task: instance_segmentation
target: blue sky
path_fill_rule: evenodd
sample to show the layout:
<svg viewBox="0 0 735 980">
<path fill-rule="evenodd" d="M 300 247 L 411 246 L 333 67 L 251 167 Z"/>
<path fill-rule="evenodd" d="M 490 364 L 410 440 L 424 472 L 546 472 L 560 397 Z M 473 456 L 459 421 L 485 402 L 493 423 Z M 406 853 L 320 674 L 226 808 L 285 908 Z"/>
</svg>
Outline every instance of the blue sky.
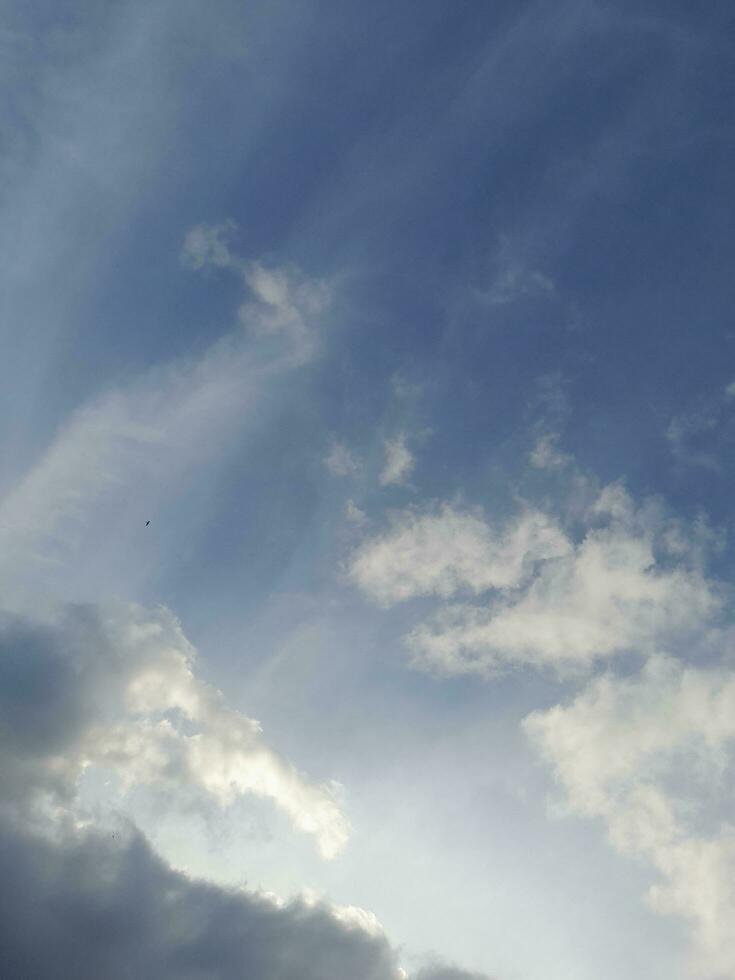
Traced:
<svg viewBox="0 0 735 980">
<path fill-rule="evenodd" d="M 560 980 L 735 977 L 733 812 L 732 497 L 735 385 L 732 260 L 733 6 L 656 0 L 378 3 L 133 0 L 120 4 L 9 1 L 0 11 L 0 255 L 0 586 L 0 706 L 4 901 L 25 882 L 3 942 L 5 976 L 145 976 L 303 978 L 307 961 L 315 980 Z"/>
</svg>

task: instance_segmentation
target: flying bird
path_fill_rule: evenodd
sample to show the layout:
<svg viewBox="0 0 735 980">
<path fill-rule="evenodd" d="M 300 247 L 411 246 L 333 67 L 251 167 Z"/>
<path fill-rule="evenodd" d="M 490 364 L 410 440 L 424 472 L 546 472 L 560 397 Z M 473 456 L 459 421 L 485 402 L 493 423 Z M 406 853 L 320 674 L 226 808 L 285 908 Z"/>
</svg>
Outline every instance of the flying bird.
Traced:
<svg viewBox="0 0 735 980">
<path fill-rule="evenodd" d="M 149 526 L 151 522 L 149 521 L 151 520 L 147 520 L 145 526 Z"/>
</svg>

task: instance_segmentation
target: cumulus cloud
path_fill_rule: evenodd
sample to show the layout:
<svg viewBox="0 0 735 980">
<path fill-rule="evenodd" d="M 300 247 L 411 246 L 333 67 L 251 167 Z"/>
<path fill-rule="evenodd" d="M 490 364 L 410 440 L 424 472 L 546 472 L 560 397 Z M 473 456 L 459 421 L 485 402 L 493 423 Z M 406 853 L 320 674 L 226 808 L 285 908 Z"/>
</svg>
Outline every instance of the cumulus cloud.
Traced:
<svg viewBox="0 0 735 980">
<path fill-rule="evenodd" d="M 174 798 L 179 792 L 194 792 L 223 808 L 247 792 L 271 800 L 286 812 L 296 828 L 313 835 L 323 856 L 331 859 L 346 843 L 349 829 L 330 787 L 313 784 L 264 743 L 259 724 L 227 706 L 222 693 L 198 679 L 194 672 L 195 653 L 173 616 L 164 609 L 148 612 L 132 607 L 99 609 L 90 606 L 69 608 L 50 622 L 31 622 L 27 618 L 7 616 L 0 623 L 0 704 L 4 738 L 1 750 L 8 805 L 30 812 L 41 801 L 54 807 L 74 798 L 79 777 L 90 766 L 102 766 L 116 773 L 124 787 L 151 783 Z"/>
<path fill-rule="evenodd" d="M 529 571 L 534 562 L 564 553 L 570 548 L 565 536 L 553 522 L 537 512 L 528 512 L 502 530 L 493 529 L 480 515 L 446 504 L 434 511 L 422 512 L 407 510 L 397 515 L 388 531 L 364 542 L 354 554 L 349 571 L 351 581 L 376 601 L 387 606 L 416 597 L 433 595 L 448 598 L 460 591 L 480 593 L 490 589 L 503 589 L 516 586 Z"/>
<path fill-rule="evenodd" d="M 198 980 L 208 977 L 272 980 L 404 980 L 407 976 L 375 915 L 357 906 L 335 906 L 307 895 L 287 901 L 243 889 L 226 888 L 191 878 L 166 866 L 132 823 L 100 819 L 79 808 L 76 791 L 81 772 L 95 765 L 113 768 L 127 781 L 155 780 L 174 800 L 181 787 L 198 789 L 224 803 L 243 791 L 271 797 L 301 828 L 314 834 L 327 857 L 343 844 L 347 828 L 327 789 L 310 783 L 264 744 L 258 724 L 227 707 L 221 693 L 196 678 L 193 669 L 194 652 L 168 612 L 89 607 L 72 607 L 42 622 L 5 614 L 0 625 L 0 777 L 4 789 L 0 807 L 0 974 L 49 980 L 146 977 Z"/>
<path fill-rule="evenodd" d="M 604 820 L 610 842 L 620 852 L 646 861 L 659 875 L 647 894 L 648 903 L 659 912 L 681 916 L 691 923 L 699 950 L 698 975 L 723 977 L 735 975 L 735 826 L 731 819 L 732 772 L 735 759 L 735 674 L 726 666 L 706 669 L 689 666 L 664 655 L 653 655 L 637 676 L 622 678 L 607 675 L 593 681 L 570 704 L 531 714 L 523 723 L 527 733 L 552 768 L 564 795 L 566 812 Z"/>
<path fill-rule="evenodd" d="M 385 456 L 384 464 L 379 477 L 380 486 L 403 485 L 415 467 L 415 457 L 407 447 L 405 434 L 400 434 L 392 439 L 387 440 L 384 444 Z"/>
<path fill-rule="evenodd" d="M 388 533 L 364 542 L 354 555 L 349 574 L 353 583 L 384 606 L 422 595 L 449 599 L 462 590 L 473 594 L 490 593 L 482 604 L 467 601 L 441 606 L 431 619 L 416 626 L 407 639 L 416 665 L 444 673 L 492 673 L 506 665 L 525 663 L 552 665 L 559 669 L 587 667 L 596 659 L 626 652 L 647 653 L 670 638 L 684 636 L 713 621 L 721 606 L 719 590 L 700 570 L 694 539 L 688 541 L 680 526 L 662 521 L 654 509 L 638 508 L 619 486 L 604 489 L 586 515 L 587 529 L 577 542 L 572 541 L 549 516 L 530 511 L 498 532 L 480 518 L 446 506 L 434 515 L 405 514 Z"/>
<path fill-rule="evenodd" d="M 657 570 L 651 541 L 642 540 L 617 526 L 591 532 L 568 554 L 546 563 L 520 595 L 490 603 L 487 607 L 455 606 L 443 610 L 431 624 L 416 628 L 409 641 L 419 663 L 452 672 L 493 670 L 503 663 L 520 662 L 563 666 L 584 665 L 595 659 L 628 651 L 643 653 L 669 637 L 695 630 L 710 618 L 719 606 L 715 592 L 697 569 Z"/>
</svg>

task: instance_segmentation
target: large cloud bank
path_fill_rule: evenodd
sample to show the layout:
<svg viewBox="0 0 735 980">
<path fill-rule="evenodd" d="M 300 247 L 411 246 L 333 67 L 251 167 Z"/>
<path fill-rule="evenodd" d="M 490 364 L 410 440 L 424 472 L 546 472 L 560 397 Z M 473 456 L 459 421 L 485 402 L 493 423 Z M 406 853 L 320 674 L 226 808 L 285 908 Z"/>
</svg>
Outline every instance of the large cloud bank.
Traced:
<svg viewBox="0 0 735 980">
<path fill-rule="evenodd" d="M 65 606 L 41 619 L 5 614 L 0 621 L 0 772 L 4 794 L 0 810 L 0 971 L 4 977 L 79 978 L 177 977 L 189 980 L 210 977 L 274 980 L 395 980 L 407 976 L 375 917 L 360 909 L 334 907 L 300 898 L 284 903 L 271 897 L 194 880 L 164 864 L 133 824 L 88 811 L 77 794 L 83 773 L 95 767 L 112 773 L 122 786 L 153 783 L 175 804 L 177 796 L 198 794 L 203 804 L 222 808 L 244 793 L 266 797 L 287 813 L 296 829 L 311 834 L 325 859 L 335 856 L 348 840 L 348 825 L 328 786 L 316 785 L 266 745 L 257 722 L 228 707 L 222 694 L 195 676 L 195 653 L 174 617 L 164 609 L 148 611 L 133 606 Z M 470 975 L 439 967 L 422 975 L 437 980 Z"/>
<path fill-rule="evenodd" d="M 579 684 L 569 702 L 531 713 L 522 723 L 528 738 L 549 766 L 560 793 L 553 811 L 600 820 L 614 849 L 648 866 L 654 876 L 645 899 L 654 910 L 688 921 L 693 937 L 693 972 L 699 977 L 735 977 L 735 830 L 731 808 L 735 754 L 735 685 L 728 614 L 729 588 L 707 574 L 707 555 L 720 541 L 703 519 L 689 524 L 675 518 L 655 499 L 638 505 L 619 484 L 602 488 L 576 474 L 584 489 L 578 508 L 565 522 L 551 514 L 527 508 L 505 523 L 489 521 L 481 511 L 448 504 L 393 514 L 385 531 L 365 535 L 351 555 L 348 578 L 370 598 L 385 607 L 416 600 L 418 620 L 404 638 L 413 666 L 441 675 L 477 674 L 486 678 L 512 668 L 552 668 L 562 679 Z"/>
</svg>

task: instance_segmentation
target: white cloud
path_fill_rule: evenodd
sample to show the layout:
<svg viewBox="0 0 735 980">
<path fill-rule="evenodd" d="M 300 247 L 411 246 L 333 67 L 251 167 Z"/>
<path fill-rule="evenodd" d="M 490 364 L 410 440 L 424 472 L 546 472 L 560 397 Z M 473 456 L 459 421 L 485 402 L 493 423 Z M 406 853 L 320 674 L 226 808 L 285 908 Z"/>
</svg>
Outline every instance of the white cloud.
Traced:
<svg viewBox="0 0 735 980">
<path fill-rule="evenodd" d="M 658 912 L 683 916 L 691 922 L 699 951 L 698 976 L 735 976 L 735 826 L 732 822 L 731 797 L 735 740 L 735 673 L 726 668 L 700 669 L 657 654 L 647 662 L 641 674 L 630 678 L 602 677 L 592 682 L 571 704 L 531 714 L 524 722 L 525 730 L 553 769 L 570 813 L 604 819 L 610 842 L 619 852 L 645 860 L 658 873 L 658 880 L 650 889 L 646 898 Z"/>
<path fill-rule="evenodd" d="M 350 579 L 369 596 L 384 605 L 390 605 L 416 597 L 434 595 L 447 598 L 463 590 L 477 594 L 490 589 L 514 588 L 529 572 L 535 562 L 565 553 L 570 547 L 565 536 L 554 523 L 539 513 L 530 511 L 500 531 L 495 530 L 476 514 L 445 504 L 437 511 L 422 513 L 410 509 L 398 515 L 389 531 L 366 541 L 355 552 L 349 570 Z"/>
<path fill-rule="evenodd" d="M 336 856 L 350 834 L 331 787 L 313 784 L 263 742 L 260 725 L 227 705 L 221 692 L 197 678 L 194 672 L 195 653 L 174 617 L 163 608 L 150 613 L 133 607 L 86 608 L 42 624 L 11 618 L 0 632 L 5 714 L 16 712 L 14 698 L 24 701 L 37 692 L 53 724 L 50 729 L 34 711 L 18 717 L 20 728 L 6 750 L 11 754 L 28 739 L 37 739 L 32 764 L 26 764 L 28 799 L 37 799 L 39 789 L 58 798 L 72 798 L 79 775 L 91 765 L 115 770 L 124 787 L 152 784 L 174 797 L 183 791 L 194 792 L 223 808 L 248 792 L 271 800 L 287 813 L 295 827 L 314 836 L 324 858 Z M 57 679 L 53 692 L 44 687 L 44 673 Z"/>
<path fill-rule="evenodd" d="M 339 477 L 354 477 L 358 475 L 360 471 L 360 465 L 358 461 L 347 447 L 335 440 L 332 444 L 329 454 L 325 458 L 324 463 L 332 474 Z"/>
<path fill-rule="evenodd" d="M 259 261 L 246 260 L 235 254 L 230 247 L 230 240 L 236 228 L 234 222 L 228 221 L 214 225 L 197 225 L 186 233 L 180 259 L 184 265 L 195 270 L 200 270 L 209 266 L 228 269 L 240 276 L 244 285 L 252 297 L 241 304 L 238 311 L 239 322 L 248 333 L 258 337 L 280 337 L 289 343 L 291 356 L 297 364 L 307 361 L 313 356 L 316 340 L 315 319 L 326 312 L 332 301 L 332 288 L 324 281 L 308 277 L 294 265 L 268 267 Z"/>
<path fill-rule="evenodd" d="M 331 290 L 327 283 L 305 277 L 301 271 L 294 267 L 269 268 L 258 262 L 243 263 L 243 274 L 245 282 L 256 300 L 244 302 L 237 313 L 244 328 L 261 336 L 282 336 L 289 340 L 298 359 L 307 360 L 313 352 L 315 337 L 312 321 L 316 317 L 324 313 L 331 303 Z"/>
<path fill-rule="evenodd" d="M 364 542 L 355 553 L 349 572 L 352 582 L 385 606 L 421 595 L 450 598 L 462 590 L 473 593 L 495 592 L 481 604 L 467 602 L 440 607 L 432 619 L 413 628 L 407 640 L 416 665 L 444 673 L 491 673 L 509 664 L 554 665 L 557 669 L 589 667 L 593 660 L 626 652 L 649 653 L 659 643 L 691 634 L 713 621 L 721 606 L 718 587 L 706 579 L 699 567 L 698 531 L 687 536 L 679 525 L 664 521 L 654 507 L 637 509 L 621 486 L 603 489 L 587 512 L 587 531 L 578 543 L 573 544 L 550 517 L 530 511 L 497 533 L 481 519 L 446 506 L 435 515 L 405 514 L 388 533 Z"/>
<path fill-rule="evenodd" d="M 645 652 L 670 635 L 696 629 L 710 618 L 718 606 L 716 595 L 699 571 L 690 569 L 658 570 L 651 543 L 616 526 L 590 532 L 572 552 L 547 562 L 520 594 L 479 608 L 475 606 L 455 606 L 443 611 L 431 625 L 418 627 L 409 639 L 418 663 L 448 672 L 491 671 L 504 663 L 520 662 L 561 666 L 584 665 L 597 658 L 628 651 Z"/>
<path fill-rule="evenodd" d="M 221 692 L 196 677 L 194 652 L 171 613 L 124 606 L 65 606 L 45 619 L 0 615 L 0 753 L 0 900 L 5 911 L 0 922 L 0 946 L 5 973 L 43 977 L 98 976 L 119 980 L 129 976 L 172 978 L 257 976 L 263 980 L 408 980 L 375 914 L 359 906 L 332 904 L 308 893 L 287 901 L 243 888 L 225 888 L 175 871 L 154 854 L 146 838 L 122 815 L 125 800 L 109 797 L 91 812 L 76 796 L 81 773 L 115 771 L 125 785 L 155 784 L 172 805 L 190 801 L 193 792 L 224 806 L 244 792 L 267 797 L 288 813 L 294 825 L 314 836 L 325 858 L 334 855 L 346 841 L 347 827 L 329 786 L 313 784 L 265 744 L 258 724 L 227 705 Z"/>
<path fill-rule="evenodd" d="M 395 438 L 387 440 L 384 444 L 385 454 L 385 462 L 379 477 L 380 486 L 403 485 L 415 467 L 415 458 L 406 445 L 406 438 L 404 434 L 399 434 Z"/>
</svg>

